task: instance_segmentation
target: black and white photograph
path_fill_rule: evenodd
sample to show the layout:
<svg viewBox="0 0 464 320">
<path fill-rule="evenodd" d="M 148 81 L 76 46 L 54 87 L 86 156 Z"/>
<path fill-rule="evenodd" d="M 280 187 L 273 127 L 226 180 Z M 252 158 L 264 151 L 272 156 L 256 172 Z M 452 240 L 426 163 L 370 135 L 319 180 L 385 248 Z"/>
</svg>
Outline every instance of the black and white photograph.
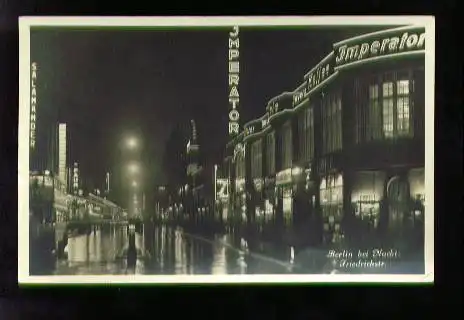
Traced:
<svg viewBox="0 0 464 320">
<path fill-rule="evenodd" d="M 434 282 L 434 70 L 435 32 L 433 16 L 238 17 L 21 17 L 19 21 L 20 49 L 19 152 L 18 175 L 18 278 L 19 283 L 193 283 L 276 282 Z"/>
</svg>

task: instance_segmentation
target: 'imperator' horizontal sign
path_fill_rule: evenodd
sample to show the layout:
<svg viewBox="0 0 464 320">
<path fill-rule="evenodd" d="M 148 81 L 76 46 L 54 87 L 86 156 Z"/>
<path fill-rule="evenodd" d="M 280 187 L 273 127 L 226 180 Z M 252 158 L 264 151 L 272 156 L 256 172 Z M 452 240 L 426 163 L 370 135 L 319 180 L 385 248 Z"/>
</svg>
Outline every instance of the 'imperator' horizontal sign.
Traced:
<svg viewBox="0 0 464 320">
<path fill-rule="evenodd" d="M 349 39 L 338 43 L 334 45 L 336 68 L 360 61 L 385 56 L 392 56 L 400 54 L 417 52 L 425 49 L 425 27 L 405 27 L 403 28 L 391 29 L 387 31 L 373 33 L 362 36 Z"/>
</svg>

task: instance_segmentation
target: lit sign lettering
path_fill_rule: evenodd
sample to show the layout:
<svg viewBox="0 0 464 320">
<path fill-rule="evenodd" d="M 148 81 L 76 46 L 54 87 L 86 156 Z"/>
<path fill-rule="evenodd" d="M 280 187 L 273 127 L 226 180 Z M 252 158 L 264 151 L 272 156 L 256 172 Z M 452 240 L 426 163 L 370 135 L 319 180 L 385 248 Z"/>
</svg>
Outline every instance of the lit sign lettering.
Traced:
<svg viewBox="0 0 464 320">
<path fill-rule="evenodd" d="M 197 140 L 197 134 L 195 122 L 192 118 L 191 122 L 192 128 L 192 139 L 195 143 Z"/>
<path fill-rule="evenodd" d="M 229 183 L 228 179 L 218 179 L 216 180 L 217 186 L 217 197 L 220 199 L 227 199 L 228 197 L 228 189 Z"/>
<path fill-rule="evenodd" d="M 279 104 L 280 103 L 276 102 L 269 105 L 269 116 L 271 116 L 278 112 L 279 110 Z"/>
<path fill-rule="evenodd" d="M 238 89 L 239 83 L 239 73 L 240 69 L 239 62 L 239 30 L 238 26 L 235 26 L 232 32 L 229 33 L 228 70 L 229 100 L 229 104 L 231 108 L 229 115 L 229 135 L 233 136 L 239 133 L 239 122 L 240 116 L 237 110 L 240 100 Z"/>
<path fill-rule="evenodd" d="M 269 119 L 267 115 L 261 120 L 261 125 L 263 129 L 269 124 Z"/>
<path fill-rule="evenodd" d="M 370 40 L 362 39 L 344 42 L 335 49 L 337 53 L 336 58 L 336 63 L 337 67 L 354 62 L 381 56 L 387 56 L 407 52 L 419 51 L 425 49 L 425 34 L 424 29 L 411 28 L 407 32 L 403 31 L 406 29 L 398 30 L 396 34 L 387 36 L 378 35 L 377 39 L 370 36 Z M 391 34 L 391 31 L 387 33 Z"/>
<path fill-rule="evenodd" d="M 36 111 L 37 107 L 37 90 L 36 86 L 37 78 L 37 74 L 38 70 L 36 61 L 35 63 L 34 61 L 31 66 L 31 72 L 32 70 L 31 79 L 31 101 L 30 124 L 30 147 L 31 149 L 35 149 L 36 141 L 36 119 L 37 115 Z"/>
<path fill-rule="evenodd" d="M 253 134 L 255 131 L 255 127 L 253 126 L 247 126 L 249 127 L 245 128 L 245 136 L 247 136 Z"/>
<path fill-rule="evenodd" d="M 331 53 L 323 59 L 318 65 L 308 72 L 305 76 L 305 80 L 304 84 L 297 89 L 293 96 L 293 104 L 294 106 L 300 103 L 303 99 L 307 97 L 310 92 L 317 86 L 327 79 L 333 72 L 333 53 Z"/>
<path fill-rule="evenodd" d="M 76 162 L 74 163 L 73 174 L 73 193 L 76 194 L 77 194 L 79 185 L 79 174 L 78 163 Z"/>
<path fill-rule="evenodd" d="M 292 106 L 293 92 L 284 92 L 278 96 L 273 98 L 269 101 L 266 109 L 268 114 L 269 118 L 271 118 L 278 113 L 279 113 L 287 109 L 292 109 Z"/>
</svg>

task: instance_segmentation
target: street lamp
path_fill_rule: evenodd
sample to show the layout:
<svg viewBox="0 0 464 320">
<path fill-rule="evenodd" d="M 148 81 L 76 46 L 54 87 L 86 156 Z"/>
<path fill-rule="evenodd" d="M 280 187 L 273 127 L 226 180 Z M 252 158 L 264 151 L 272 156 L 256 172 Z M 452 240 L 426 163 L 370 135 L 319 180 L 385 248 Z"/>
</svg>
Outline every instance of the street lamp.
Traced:
<svg viewBox="0 0 464 320">
<path fill-rule="evenodd" d="M 140 167 L 137 165 L 139 164 L 133 163 L 129 165 L 129 169 L 130 173 L 135 174 L 139 172 L 140 171 Z"/>
<path fill-rule="evenodd" d="M 136 148 L 138 143 L 137 142 L 136 138 L 132 137 L 131 137 L 127 139 L 127 145 L 130 149 L 134 149 Z"/>
</svg>

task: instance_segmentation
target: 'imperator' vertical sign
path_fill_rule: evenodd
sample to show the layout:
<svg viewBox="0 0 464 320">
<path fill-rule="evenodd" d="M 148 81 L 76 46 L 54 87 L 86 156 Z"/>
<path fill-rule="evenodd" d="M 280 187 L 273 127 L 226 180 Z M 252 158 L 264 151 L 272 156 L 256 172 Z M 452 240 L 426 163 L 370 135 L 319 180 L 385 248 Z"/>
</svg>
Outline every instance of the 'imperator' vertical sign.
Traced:
<svg viewBox="0 0 464 320">
<path fill-rule="evenodd" d="M 229 114 L 229 136 L 236 136 L 239 132 L 239 120 L 240 116 L 237 108 L 239 104 L 239 94 L 238 90 L 239 80 L 239 26 L 234 26 L 232 32 L 229 32 L 228 69 L 229 100 L 230 111 Z"/>
<path fill-rule="evenodd" d="M 30 147 L 33 151 L 35 149 L 36 141 L 36 118 L 37 98 L 37 90 L 36 86 L 37 78 L 37 74 L 38 70 L 36 61 L 31 64 L 31 94 L 30 127 Z"/>
</svg>

